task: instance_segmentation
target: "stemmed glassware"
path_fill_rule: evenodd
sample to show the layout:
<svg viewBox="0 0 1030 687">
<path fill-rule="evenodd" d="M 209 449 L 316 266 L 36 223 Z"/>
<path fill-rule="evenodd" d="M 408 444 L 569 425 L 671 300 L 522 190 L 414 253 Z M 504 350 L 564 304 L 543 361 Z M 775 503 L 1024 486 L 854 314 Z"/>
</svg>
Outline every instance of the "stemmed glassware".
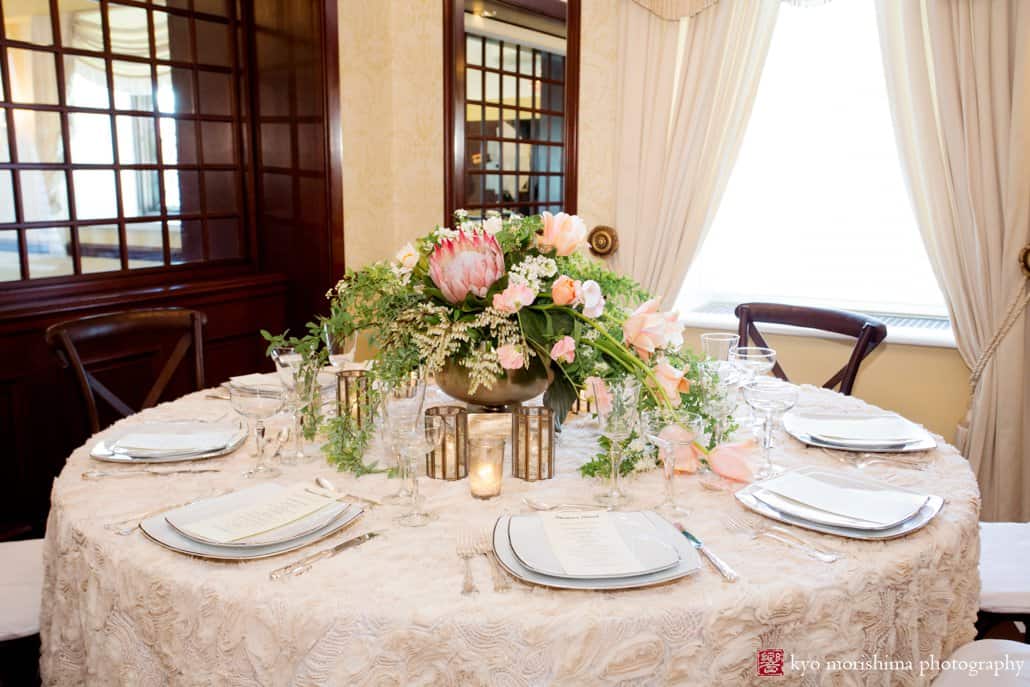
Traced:
<svg viewBox="0 0 1030 687">
<path fill-rule="evenodd" d="M 594 397 L 600 399 L 610 395 L 610 403 L 597 403 L 601 434 L 609 440 L 610 474 L 609 483 L 603 491 L 595 495 L 596 501 L 611 508 L 623 506 L 631 499 L 620 484 L 620 469 L 623 451 L 622 445 L 637 427 L 639 422 L 638 406 L 640 387 L 635 379 L 628 378 L 609 382 L 607 393 L 603 389 L 594 388 Z"/>
<path fill-rule="evenodd" d="M 777 361 L 775 349 L 763 347 L 735 347 L 730 349 L 728 358 L 743 374 L 745 383 L 753 381 L 758 377 L 767 374 L 773 370 Z"/>
<path fill-rule="evenodd" d="M 705 409 L 715 420 L 714 434 L 717 441 L 725 440 L 727 425 L 737 407 L 739 400 L 739 387 L 742 380 L 742 373 L 738 368 L 729 362 L 721 361 L 708 361 L 701 363 L 702 381 L 707 390 L 705 405 Z"/>
<path fill-rule="evenodd" d="M 347 335 L 334 331 L 329 322 L 322 322 L 322 336 L 328 352 L 330 365 L 337 371 L 346 369 L 347 365 L 354 362 L 357 339 L 356 332 Z"/>
<path fill-rule="evenodd" d="M 313 387 L 318 387 L 317 374 L 311 374 L 312 379 L 304 379 L 308 373 L 304 370 L 304 355 L 291 347 L 277 347 L 272 350 L 271 356 L 276 366 L 279 377 L 286 390 L 286 409 L 291 413 L 293 420 L 292 431 L 294 448 L 288 453 L 284 453 L 283 464 L 289 465 L 314 460 L 314 456 L 309 456 L 304 452 L 303 419 L 305 408 L 305 400 L 312 402 Z"/>
<path fill-rule="evenodd" d="M 756 479 L 764 479 L 774 476 L 779 470 L 772 463 L 771 454 L 775 426 L 787 411 L 795 406 L 798 396 L 798 388 L 790 383 L 775 379 L 759 379 L 743 386 L 743 395 L 746 402 L 761 419 L 762 423 L 761 443 L 764 464 L 756 475 Z"/>
<path fill-rule="evenodd" d="M 676 418 L 676 425 L 666 425 L 657 414 L 647 414 L 642 417 L 641 424 L 647 440 L 658 448 L 664 482 L 664 498 L 654 509 L 670 520 L 689 515 L 689 510 L 677 501 L 675 485 L 676 465 L 680 458 L 688 459 L 699 452 L 695 442 L 703 430 L 704 422 L 702 417 L 692 412 Z"/>
<path fill-rule="evenodd" d="M 282 392 L 278 389 L 261 387 L 240 387 L 230 384 L 229 389 L 231 405 L 237 413 L 252 420 L 255 446 L 253 455 L 258 458 L 255 467 L 245 472 L 244 476 L 250 478 L 273 478 L 282 473 L 279 469 L 267 463 L 265 455 L 265 430 L 264 421 L 279 412 L 283 404 Z"/>
<path fill-rule="evenodd" d="M 420 375 L 417 381 L 413 400 L 408 398 L 407 390 L 410 383 L 409 379 L 399 383 L 382 383 L 382 398 L 379 411 L 389 450 L 393 452 L 400 484 L 397 491 L 385 497 L 384 502 L 398 504 L 408 503 L 412 499 L 411 482 L 409 474 L 409 462 L 405 456 L 406 448 L 405 443 L 407 435 L 418 428 L 418 420 L 422 413 L 426 389 L 425 381 Z M 391 400 L 397 401 L 391 404 Z"/>
<path fill-rule="evenodd" d="M 401 449 L 406 465 L 410 494 L 409 509 L 395 520 L 402 526 L 420 527 L 435 519 L 436 515 L 425 510 L 424 501 L 419 490 L 418 468 L 417 461 L 439 446 L 444 435 L 445 429 L 444 418 L 437 416 L 422 415 L 424 426 L 412 428 L 404 421 L 400 421 L 400 426 L 393 431 L 393 439 Z"/>
<path fill-rule="evenodd" d="M 700 336 L 702 347 L 702 352 L 706 359 L 714 361 L 728 361 L 730 352 L 734 348 L 738 346 L 739 340 L 739 335 L 725 332 L 714 332 L 710 333 L 704 333 Z"/>
</svg>

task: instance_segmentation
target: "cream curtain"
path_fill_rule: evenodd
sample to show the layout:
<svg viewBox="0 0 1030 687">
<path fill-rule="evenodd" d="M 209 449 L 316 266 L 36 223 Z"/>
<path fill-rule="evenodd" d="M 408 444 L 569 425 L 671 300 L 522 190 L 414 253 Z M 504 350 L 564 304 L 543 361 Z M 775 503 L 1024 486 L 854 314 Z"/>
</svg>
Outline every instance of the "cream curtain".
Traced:
<svg viewBox="0 0 1030 687">
<path fill-rule="evenodd" d="M 949 306 L 960 354 L 973 371 L 971 407 L 959 433 L 959 445 L 977 473 L 983 495 L 983 520 L 1030 520 L 1030 406 L 1027 393 L 1029 329 L 1026 315 L 1027 286 L 1017 258 L 1030 238 L 1030 3 L 1025 0 L 877 0 L 881 45 L 897 140 L 924 243 Z"/>
<path fill-rule="evenodd" d="M 633 276 L 669 307 L 677 294 L 692 259 L 713 218 L 737 154 L 751 110 L 779 8 L 779 0 L 723 0 L 692 17 L 678 21 L 663 19 L 632 0 L 624 0 L 620 6 L 618 99 L 620 104 L 617 135 L 616 179 L 619 196 L 615 214 L 621 245 L 614 258 L 616 268 Z"/>
</svg>

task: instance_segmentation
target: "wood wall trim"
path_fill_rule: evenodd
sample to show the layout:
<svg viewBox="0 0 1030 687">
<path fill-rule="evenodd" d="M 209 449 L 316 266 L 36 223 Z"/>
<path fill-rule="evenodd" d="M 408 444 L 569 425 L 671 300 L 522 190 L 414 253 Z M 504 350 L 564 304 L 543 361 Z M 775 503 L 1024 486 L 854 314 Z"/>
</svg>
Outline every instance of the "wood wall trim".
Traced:
<svg viewBox="0 0 1030 687">
<path fill-rule="evenodd" d="M 35 299 L 0 307 L 0 334 L 29 327 L 38 327 L 40 322 L 55 321 L 84 315 L 94 311 L 150 306 L 156 301 L 166 301 L 170 299 L 202 299 L 207 302 L 239 300 L 242 293 L 254 296 L 285 294 L 288 287 L 286 277 L 280 274 L 250 274 L 245 276 L 229 277 L 223 279 L 169 283 L 119 290 L 111 290 L 96 294 L 69 294 L 45 300 Z"/>
<path fill-rule="evenodd" d="M 334 280 L 342 277 L 346 267 L 345 243 L 344 239 L 343 168 L 342 93 L 339 53 L 339 13 L 337 0 L 324 0 L 325 47 L 323 51 L 324 71 L 326 75 L 326 108 L 325 117 L 327 132 L 326 169 L 328 173 L 328 198 L 332 273 Z"/>
<path fill-rule="evenodd" d="M 578 205 L 578 123 L 580 79 L 581 13 L 581 0 L 568 0 L 566 51 L 565 98 L 565 113 L 564 128 L 566 162 L 565 177 L 565 213 L 576 214 Z"/>
</svg>

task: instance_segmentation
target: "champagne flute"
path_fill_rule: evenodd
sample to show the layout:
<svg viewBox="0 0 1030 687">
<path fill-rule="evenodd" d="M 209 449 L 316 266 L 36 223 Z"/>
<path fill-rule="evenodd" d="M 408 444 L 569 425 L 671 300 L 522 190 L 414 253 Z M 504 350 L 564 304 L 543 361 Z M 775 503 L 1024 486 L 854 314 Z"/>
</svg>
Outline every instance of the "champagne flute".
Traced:
<svg viewBox="0 0 1030 687">
<path fill-rule="evenodd" d="M 715 361 L 728 361 L 730 352 L 734 348 L 738 346 L 739 340 L 739 335 L 724 332 L 701 333 L 702 352 L 706 358 Z"/>
<path fill-rule="evenodd" d="M 638 422 L 638 406 L 640 386 L 636 380 L 628 378 L 611 382 L 606 393 L 605 389 L 596 387 L 601 381 L 595 382 L 594 397 L 600 399 L 606 396 L 610 397 L 610 403 L 598 403 L 598 415 L 601 426 L 602 433 L 609 441 L 610 476 L 608 485 L 603 491 L 595 495 L 596 501 L 611 508 L 625 505 L 631 500 L 620 483 L 620 472 L 623 450 L 622 444 L 630 437 Z"/>
<path fill-rule="evenodd" d="M 780 471 L 772 462 L 771 455 L 775 425 L 787 411 L 795 406 L 798 396 L 798 388 L 790 383 L 775 379 L 762 378 L 745 385 L 743 391 L 745 401 L 762 418 L 762 431 L 761 442 L 764 464 L 756 475 L 756 479 L 765 479 L 773 476 Z"/>
<path fill-rule="evenodd" d="M 347 365 L 354 362 L 357 339 L 356 331 L 349 334 L 344 334 L 338 330 L 334 330 L 330 322 L 326 321 L 322 325 L 322 336 L 328 352 L 330 365 L 337 371 L 346 369 Z"/>
<path fill-rule="evenodd" d="M 678 502 L 676 495 L 675 482 L 676 463 L 681 459 L 688 460 L 701 452 L 696 443 L 704 425 L 703 417 L 693 413 L 689 413 L 677 418 L 675 424 L 666 425 L 657 414 L 648 414 L 642 418 L 642 427 L 648 441 L 658 447 L 664 479 L 664 498 L 654 509 L 670 520 L 689 515 L 689 510 Z"/>
<path fill-rule="evenodd" d="M 255 467 L 243 473 L 246 478 L 272 478 L 282 474 L 279 469 L 268 464 L 265 459 L 265 430 L 264 421 L 279 412 L 283 404 L 283 396 L 281 390 L 265 387 L 241 387 L 230 384 L 229 389 L 231 405 L 235 411 L 246 418 L 252 419 L 255 449 L 253 455 L 257 457 L 257 463 Z"/>
<path fill-rule="evenodd" d="M 423 497 L 420 492 L 417 468 L 418 462 L 440 445 L 445 432 L 444 418 L 437 416 L 423 416 L 424 427 L 409 429 L 405 423 L 401 433 L 407 467 L 410 495 L 409 510 L 395 519 L 398 524 L 409 527 L 421 527 L 435 519 L 436 515 L 425 510 Z"/>
</svg>

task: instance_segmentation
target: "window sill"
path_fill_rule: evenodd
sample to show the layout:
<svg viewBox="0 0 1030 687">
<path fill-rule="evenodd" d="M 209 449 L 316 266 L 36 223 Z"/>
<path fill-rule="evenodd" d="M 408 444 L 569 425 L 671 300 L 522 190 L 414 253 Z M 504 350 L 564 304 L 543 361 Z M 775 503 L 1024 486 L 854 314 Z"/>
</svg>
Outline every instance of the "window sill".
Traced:
<svg viewBox="0 0 1030 687">
<path fill-rule="evenodd" d="M 951 328 L 940 330 L 918 327 L 892 326 L 888 323 L 888 331 L 886 342 L 893 344 L 945 348 L 956 348 L 953 332 Z M 680 319 L 685 327 L 718 331 L 737 331 L 739 320 L 733 315 L 723 313 L 695 312 L 685 313 Z M 765 332 L 793 336 L 843 340 L 849 338 L 831 333 L 783 325 L 763 324 L 760 331 Z"/>
</svg>

